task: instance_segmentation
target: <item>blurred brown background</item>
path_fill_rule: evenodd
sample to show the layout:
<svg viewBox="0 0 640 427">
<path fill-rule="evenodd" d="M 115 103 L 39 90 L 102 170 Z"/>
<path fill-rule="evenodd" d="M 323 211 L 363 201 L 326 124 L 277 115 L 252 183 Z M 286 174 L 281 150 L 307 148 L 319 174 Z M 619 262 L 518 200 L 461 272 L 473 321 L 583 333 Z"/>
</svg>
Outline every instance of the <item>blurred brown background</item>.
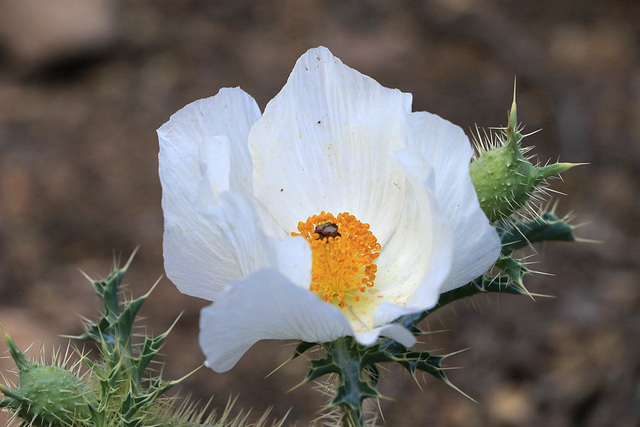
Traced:
<svg viewBox="0 0 640 427">
<path fill-rule="evenodd" d="M 381 386 L 388 399 L 380 402 L 388 426 L 640 426 L 640 239 L 638 235 L 640 159 L 640 3 L 634 1 L 550 0 L 527 2 L 513 0 L 397 1 L 393 0 L 175 1 L 60 0 L 55 2 L 0 0 L 0 322 L 21 346 L 51 347 L 67 342 L 56 335 L 80 333 L 78 315 L 93 316 L 99 304 L 78 269 L 92 276 L 106 276 L 115 257 L 124 261 L 138 244 L 141 248 L 127 277 L 132 294 L 144 294 L 163 272 L 161 190 L 157 176 L 157 143 L 155 131 L 172 113 L 193 100 L 215 94 L 222 86 L 240 86 L 255 97 L 262 109 L 283 85 L 296 59 L 308 48 L 324 44 L 347 64 L 387 85 L 414 94 L 414 109 L 434 112 L 465 128 L 505 125 L 514 75 L 518 78 L 518 114 L 527 131 L 544 130 L 526 140 L 544 162 L 548 159 L 591 163 L 565 174 L 565 182 L 555 181 L 553 187 L 569 195 L 560 198 L 558 213 L 576 212 L 580 237 L 601 240 L 601 244 L 549 244 L 540 248 L 533 268 L 556 275 L 528 277 L 530 291 L 555 295 L 556 299 L 483 296 L 445 309 L 425 326 L 442 332 L 425 338 L 427 348 L 445 353 L 469 348 L 449 361 L 465 369 L 450 372 L 454 383 L 480 403 L 475 403 L 430 377 L 421 380 L 421 391 L 408 376 L 393 368 Z M 287 393 L 304 376 L 305 361 L 290 363 L 267 379 L 263 378 L 290 355 L 291 348 L 274 341 L 256 345 L 232 371 L 221 376 L 204 368 L 186 381 L 181 391 L 222 407 L 230 396 L 239 395 L 237 408 L 253 408 L 256 414 L 273 405 L 273 416 L 281 417 L 292 407 L 289 422 L 307 426 L 324 400 L 310 385 Z M 181 312 L 185 311 L 165 349 L 168 379 L 182 376 L 203 362 L 197 342 L 198 315 L 205 302 L 179 294 L 165 278 L 141 312 L 153 333 L 162 333 Z M 2 372 L 12 366 L 9 360 L 0 360 Z"/>
</svg>

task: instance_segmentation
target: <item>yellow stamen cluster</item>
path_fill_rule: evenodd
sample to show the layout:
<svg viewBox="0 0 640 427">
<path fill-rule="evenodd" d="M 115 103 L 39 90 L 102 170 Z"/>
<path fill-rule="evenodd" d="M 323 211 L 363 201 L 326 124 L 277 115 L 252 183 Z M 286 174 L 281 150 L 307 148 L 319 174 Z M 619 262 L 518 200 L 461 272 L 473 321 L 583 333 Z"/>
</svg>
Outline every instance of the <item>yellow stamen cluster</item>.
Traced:
<svg viewBox="0 0 640 427">
<path fill-rule="evenodd" d="M 310 290 L 316 293 L 324 300 L 328 302 L 337 303 L 341 308 L 346 305 L 345 298 L 349 297 L 358 302 L 360 298 L 355 292 L 363 292 L 368 288 L 373 287 L 377 268 L 374 262 L 379 255 L 380 245 L 371 231 L 369 224 L 360 222 L 356 217 L 347 213 L 341 213 L 336 217 L 332 214 L 323 212 L 318 215 L 311 216 L 304 222 L 298 223 L 298 232 L 292 232 L 293 236 L 302 236 L 310 243 L 312 250 L 312 276 Z"/>
</svg>

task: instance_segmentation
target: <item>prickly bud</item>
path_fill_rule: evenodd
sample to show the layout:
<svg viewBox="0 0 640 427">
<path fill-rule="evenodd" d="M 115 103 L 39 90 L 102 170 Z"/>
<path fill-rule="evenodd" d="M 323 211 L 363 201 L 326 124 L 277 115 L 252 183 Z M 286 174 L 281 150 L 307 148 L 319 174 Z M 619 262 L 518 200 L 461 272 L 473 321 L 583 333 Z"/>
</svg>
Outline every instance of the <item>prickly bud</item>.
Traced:
<svg viewBox="0 0 640 427">
<path fill-rule="evenodd" d="M 509 115 L 508 125 L 504 132 L 504 140 L 500 140 L 501 144 L 489 149 L 480 149 L 481 153 L 470 165 L 470 175 L 478 196 L 481 207 L 491 222 L 496 222 L 509 216 L 526 205 L 533 194 L 546 179 L 559 174 L 577 165 L 569 163 L 556 163 L 541 167 L 535 166 L 525 157 L 521 144 L 523 136 L 517 129 L 517 111 L 515 97 Z"/>
<path fill-rule="evenodd" d="M 0 390 L 6 397 L 0 400 L 0 407 L 6 407 L 12 410 L 29 425 L 53 427 L 62 426 L 81 426 L 90 420 L 91 415 L 90 402 L 96 401 L 96 396 L 90 389 L 75 373 L 60 366 L 50 365 L 41 365 L 29 362 L 6 332 L 4 338 L 10 350 L 10 353 L 19 369 L 19 383 L 17 388 L 13 390 L 0 384 Z"/>
</svg>

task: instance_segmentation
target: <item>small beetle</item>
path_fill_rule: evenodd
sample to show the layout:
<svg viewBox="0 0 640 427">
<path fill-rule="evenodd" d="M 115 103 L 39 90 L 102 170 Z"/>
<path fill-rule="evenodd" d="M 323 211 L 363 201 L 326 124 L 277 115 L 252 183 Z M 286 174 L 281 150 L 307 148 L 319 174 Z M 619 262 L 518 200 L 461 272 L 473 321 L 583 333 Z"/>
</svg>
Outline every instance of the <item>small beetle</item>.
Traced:
<svg viewBox="0 0 640 427">
<path fill-rule="evenodd" d="M 317 225 L 313 231 L 319 235 L 319 239 L 323 239 L 331 237 L 335 238 L 342 235 L 338 232 L 338 225 L 331 222 L 326 223 Z"/>
</svg>

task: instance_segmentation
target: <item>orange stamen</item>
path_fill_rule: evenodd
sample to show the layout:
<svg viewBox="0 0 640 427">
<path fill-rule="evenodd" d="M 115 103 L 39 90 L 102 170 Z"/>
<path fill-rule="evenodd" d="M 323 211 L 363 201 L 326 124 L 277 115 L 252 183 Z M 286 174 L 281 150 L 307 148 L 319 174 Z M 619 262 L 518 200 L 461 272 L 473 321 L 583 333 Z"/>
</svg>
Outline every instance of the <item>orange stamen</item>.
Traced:
<svg viewBox="0 0 640 427">
<path fill-rule="evenodd" d="M 298 232 L 292 232 L 292 236 L 302 236 L 310 243 L 312 250 L 312 276 L 310 290 L 316 293 L 325 301 L 335 303 L 342 309 L 346 304 L 345 298 L 351 298 L 356 301 L 361 300 L 356 292 L 365 292 L 367 288 L 373 287 L 377 268 L 374 262 L 379 255 L 380 247 L 368 224 L 361 222 L 348 213 L 341 213 L 336 217 L 332 214 L 323 212 L 318 215 L 310 216 L 307 221 L 298 223 Z"/>
</svg>

